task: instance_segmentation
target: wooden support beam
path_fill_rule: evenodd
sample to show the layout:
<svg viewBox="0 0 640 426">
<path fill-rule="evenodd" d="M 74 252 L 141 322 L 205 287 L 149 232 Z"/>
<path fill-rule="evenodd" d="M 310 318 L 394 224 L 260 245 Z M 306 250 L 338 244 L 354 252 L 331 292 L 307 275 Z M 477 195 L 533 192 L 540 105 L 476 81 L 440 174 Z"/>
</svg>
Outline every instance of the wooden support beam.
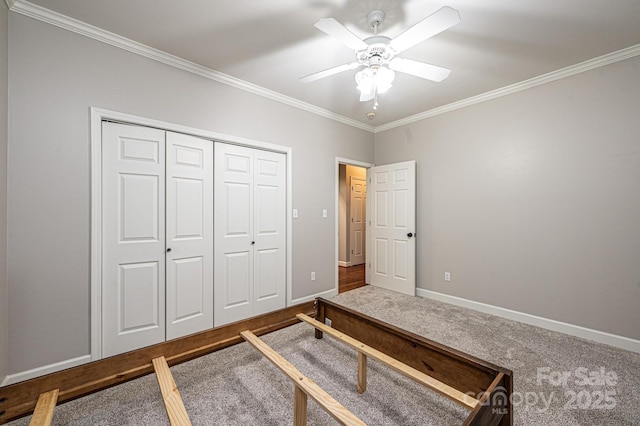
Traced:
<svg viewBox="0 0 640 426">
<path fill-rule="evenodd" d="M 474 409 L 479 402 L 478 400 L 438 380 L 395 359 L 390 356 L 371 347 L 308 316 L 302 313 L 297 315 L 297 318 L 314 326 L 316 329 L 328 334 L 368 356 L 380 361 L 402 374 L 454 401 L 469 409 Z"/>
<path fill-rule="evenodd" d="M 40 394 L 32 417 L 30 422 L 30 426 L 49 426 L 52 421 L 59 394 L 59 389 L 55 389 L 41 394 Z"/>
<path fill-rule="evenodd" d="M 161 356 L 152 360 L 153 365 L 164 401 L 168 417 L 172 426 L 190 426 L 191 422 L 187 413 L 168 365 L 164 356 Z"/>
<path fill-rule="evenodd" d="M 307 422 L 307 404 L 308 398 L 306 393 L 298 386 L 294 386 L 294 426 L 306 426 Z"/>
<path fill-rule="evenodd" d="M 356 425 L 360 426 L 365 424 L 319 386 L 301 373 L 290 363 L 283 357 L 250 331 L 247 330 L 240 333 L 243 338 L 252 345 L 294 382 L 295 387 L 313 399 L 330 415 L 341 424 L 346 425 Z M 306 408 L 306 401 L 304 405 L 298 396 L 297 402 L 294 407 L 298 410 Z M 300 411 L 294 412 L 294 419 L 298 419 L 301 415 Z M 306 414 L 304 423 L 299 424 L 306 424 Z"/>
<path fill-rule="evenodd" d="M 367 383 L 367 355 L 360 351 L 358 351 L 358 384 L 357 389 L 358 393 L 362 394 L 366 391 Z"/>
</svg>

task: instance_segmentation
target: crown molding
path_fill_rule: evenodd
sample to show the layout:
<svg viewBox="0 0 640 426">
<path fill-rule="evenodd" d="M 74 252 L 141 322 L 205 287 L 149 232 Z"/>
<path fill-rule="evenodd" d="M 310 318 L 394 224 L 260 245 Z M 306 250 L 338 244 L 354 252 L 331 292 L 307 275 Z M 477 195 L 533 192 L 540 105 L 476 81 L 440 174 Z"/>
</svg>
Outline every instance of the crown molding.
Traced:
<svg viewBox="0 0 640 426">
<path fill-rule="evenodd" d="M 374 133 L 378 133 L 466 107 L 512 94 L 591 70 L 640 55 L 640 44 L 601 56 L 590 60 L 475 96 L 448 104 L 379 126 L 372 126 L 254 84 L 211 69 L 99 28 L 23 0 L 5 0 L 10 10 L 76 33 L 157 61 L 232 87 L 252 93 L 356 128 Z"/>
<path fill-rule="evenodd" d="M 426 119 L 462 108 L 491 100 L 512 94 L 578 74 L 611 64 L 640 55 L 640 44 L 639 44 L 564 68 L 517 83 L 439 107 L 379 126 L 375 126 L 374 133 L 378 133 Z"/>
<path fill-rule="evenodd" d="M 217 71 L 129 39 L 78 20 L 23 0 L 6 0 L 10 10 L 21 14 L 105 43 L 171 66 L 206 78 L 226 85 L 258 95 L 338 122 L 370 132 L 374 132 L 374 127 L 316 106 Z"/>
</svg>

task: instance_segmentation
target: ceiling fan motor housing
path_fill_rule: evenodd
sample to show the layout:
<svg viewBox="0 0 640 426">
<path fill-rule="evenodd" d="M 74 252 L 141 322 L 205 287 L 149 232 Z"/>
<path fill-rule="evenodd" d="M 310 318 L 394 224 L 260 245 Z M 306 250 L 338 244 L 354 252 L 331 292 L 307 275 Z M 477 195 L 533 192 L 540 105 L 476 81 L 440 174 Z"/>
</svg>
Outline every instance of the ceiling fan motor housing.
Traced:
<svg viewBox="0 0 640 426">
<path fill-rule="evenodd" d="M 388 47 L 387 45 L 390 40 L 390 38 L 383 36 L 373 36 L 364 40 L 368 45 L 367 49 L 356 52 L 356 57 L 358 62 L 364 65 L 373 66 L 379 66 L 389 62 L 392 58 L 394 54 Z"/>
</svg>

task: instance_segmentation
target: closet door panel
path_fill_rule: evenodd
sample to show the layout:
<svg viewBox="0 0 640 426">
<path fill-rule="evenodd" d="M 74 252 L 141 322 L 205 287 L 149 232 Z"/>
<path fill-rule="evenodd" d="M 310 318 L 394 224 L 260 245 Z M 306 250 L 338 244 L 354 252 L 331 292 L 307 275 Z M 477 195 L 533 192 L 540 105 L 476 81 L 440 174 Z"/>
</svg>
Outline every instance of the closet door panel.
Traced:
<svg viewBox="0 0 640 426">
<path fill-rule="evenodd" d="M 254 316 L 285 307 L 286 301 L 285 295 L 286 287 L 286 158 L 284 154 L 258 150 L 254 150 L 254 163 L 255 167 L 254 186 L 254 207 L 253 211 L 255 247 L 254 270 Z"/>
<path fill-rule="evenodd" d="M 167 132 L 167 153 L 166 166 L 167 174 L 166 227 L 167 237 L 166 250 L 167 272 L 166 282 L 167 304 L 167 340 L 202 331 L 213 327 L 213 143 L 193 136 Z"/>
<path fill-rule="evenodd" d="M 256 301 L 263 302 L 274 297 L 278 297 L 279 293 L 279 281 L 281 277 L 278 268 L 279 249 L 266 249 L 264 250 L 257 250 L 255 256 L 255 270 L 254 274 L 255 278 L 255 287 L 256 291 L 255 296 Z"/>
<path fill-rule="evenodd" d="M 102 304 L 102 356 L 106 357 L 161 342 L 165 340 L 165 255 L 164 251 L 165 235 L 165 135 L 163 131 L 141 127 L 104 122 L 102 129 L 102 218 L 103 249 Z"/>
<path fill-rule="evenodd" d="M 147 262 L 145 263 L 119 264 L 120 272 L 118 279 L 117 290 L 119 301 L 118 317 L 119 325 L 119 333 L 125 334 L 156 327 L 160 324 L 159 313 L 159 273 L 158 262 Z"/>
<path fill-rule="evenodd" d="M 224 274 L 222 297 L 225 301 L 225 308 L 227 310 L 250 306 L 251 300 L 251 262 L 250 263 L 251 256 L 248 250 L 243 252 L 227 253 L 225 256 L 225 262 L 222 267 Z"/>
<path fill-rule="evenodd" d="M 215 201 L 216 211 L 214 217 L 215 236 L 214 281 L 214 324 L 217 326 L 253 316 L 253 270 L 253 224 L 252 217 L 253 193 L 252 188 L 253 174 L 251 149 L 215 142 Z"/>
</svg>

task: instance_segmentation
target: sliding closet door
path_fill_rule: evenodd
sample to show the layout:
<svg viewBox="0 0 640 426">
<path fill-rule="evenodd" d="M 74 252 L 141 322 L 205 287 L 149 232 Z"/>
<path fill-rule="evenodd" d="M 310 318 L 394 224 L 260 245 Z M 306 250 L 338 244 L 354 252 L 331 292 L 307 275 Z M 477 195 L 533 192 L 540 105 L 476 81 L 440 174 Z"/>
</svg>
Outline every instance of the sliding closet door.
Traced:
<svg viewBox="0 0 640 426">
<path fill-rule="evenodd" d="M 167 322 L 166 336 L 167 340 L 205 330 L 213 327 L 213 142 L 182 134 L 167 132 L 166 171 L 166 306 Z"/>
<path fill-rule="evenodd" d="M 285 155 L 215 142 L 215 201 L 216 211 L 214 217 L 215 236 L 214 281 L 215 295 L 214 324 L 218 326 L 284 307 L 286 286 L 285 195 Z"/>
<path fill-rule="evenodd" d="M 102 355 L 105 357 L 165 341 L 165 159 L 165 132 L 154 129 L 104 122 L 102 129 L 102 213 L 103 262 L 102 293 Z"/>
</svg>

